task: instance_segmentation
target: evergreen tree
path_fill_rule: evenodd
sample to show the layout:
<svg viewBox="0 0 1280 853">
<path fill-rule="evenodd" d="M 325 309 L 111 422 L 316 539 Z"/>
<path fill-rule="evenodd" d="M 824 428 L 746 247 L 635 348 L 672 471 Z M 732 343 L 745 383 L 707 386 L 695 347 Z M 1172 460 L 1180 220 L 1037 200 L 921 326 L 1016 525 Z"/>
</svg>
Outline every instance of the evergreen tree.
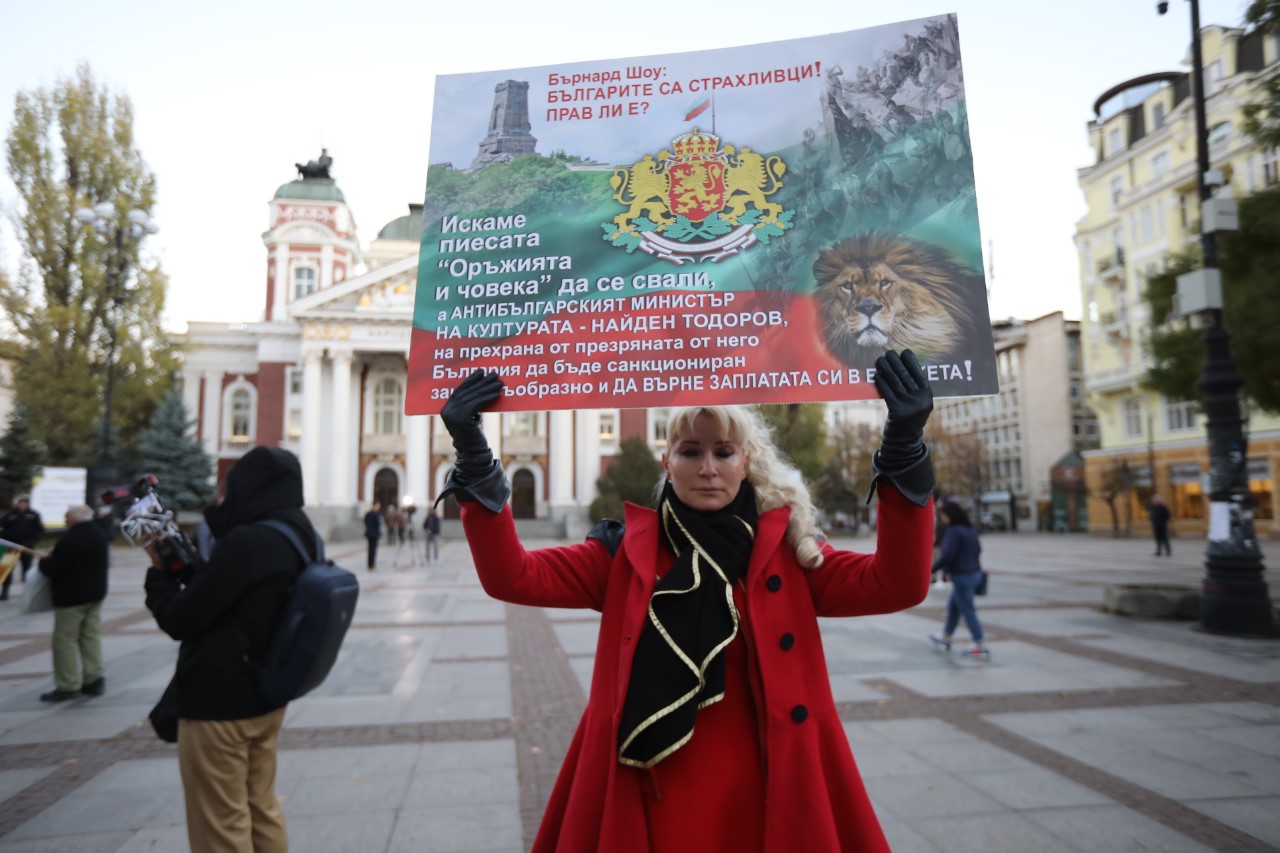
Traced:
<svg viewBox="0 0 1280 853">
<path fill-rule="evenodd" d="M 34 434 L 27 409 L 23 401 L 18 401 L 9 415 L 6 431 L 0 438 L 0 507 L 9 508 L 15 495 L 30 492 L 36 470 L 43 464 L 44 447 Z"/>
<path fill-rule="evenodd" d="M 128 98 L 99 87 L 84 64 L 72 78 L 58 81 L 53 88 L 18 92 L 6 145 L 8 173 L 18 193 L 14 221 L 23 252 L 17 276 L 0 276 L 0 306 L 17 338 L 27 344 L 14 370 L 14 392 L 27 403 L 34 426 L 44 440 L 50 461 L 56 464 L 84 463 L 97 457 L 103 398 L 108 366 L 114 360 L 113 431 L 128 446 L 170 387 L 177 354 L 161 325 L 167 279 L 158 268 L 140 263 L 140 241 L 131 237 L 123 216 L 130 210 L 151 211 L 155 197 L 155 179 L 138 150 L 132 129 L 133 112 Z M 75 211 L 105 203 L 112 205 L 117 227 L 102 235 L 75 218 Z M 114 359 L 107 357 L 114 339 Z"/>
<path fill-rule="evenodd" d="M 646 442 L 638 438 L 630 438 L 622 441 L 619 446 L 619 452 L 611 461 L 604 476 L 597 481 L 598 498 L 590 506 L 590 516 L 594 522 L 606 517 L 622 519 L 624 501 L 652 507 L 655 486 L 662 477 L 662 469 Z"/>
<path fill-rule="evenodd" d="M 193 438 L 194 419 L 188 419 L 185 406 L 176 392 L 171 392 L 157 408 L 149 426 L 140 432 L 137 444 L 139 468 L 134 477 L 150 473 L 157 477 L 157 489 L 166 507 L 175 510 L 199 510 L 212 502 L 214 494 L 212 461 Z"/>
</svg>

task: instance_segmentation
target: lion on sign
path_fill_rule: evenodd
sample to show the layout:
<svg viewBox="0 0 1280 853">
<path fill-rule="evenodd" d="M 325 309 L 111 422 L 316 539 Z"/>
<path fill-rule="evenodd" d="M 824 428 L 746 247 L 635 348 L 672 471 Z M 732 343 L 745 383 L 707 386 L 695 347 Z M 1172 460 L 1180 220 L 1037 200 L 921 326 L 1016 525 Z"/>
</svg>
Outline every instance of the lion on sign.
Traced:
<svg viewBox="0 0 1280 853">
<path fill-rule="evenodd" d="M 825 345 L 832 355 L 850 366 L 869 367 L 888 350 L 912 349 L 919 357 L 940 362 L 951 357 L 962 343 L 974 343 L 979 322 L 986 314 L 972 307 L 985 301 L 985 282 L 982 274 L 956 263 L 945 250 L 908 238 L 879 232 L 847 238 L 821 252 L 812 267 L 817 286 L 816 299 Z"/>
</svg>

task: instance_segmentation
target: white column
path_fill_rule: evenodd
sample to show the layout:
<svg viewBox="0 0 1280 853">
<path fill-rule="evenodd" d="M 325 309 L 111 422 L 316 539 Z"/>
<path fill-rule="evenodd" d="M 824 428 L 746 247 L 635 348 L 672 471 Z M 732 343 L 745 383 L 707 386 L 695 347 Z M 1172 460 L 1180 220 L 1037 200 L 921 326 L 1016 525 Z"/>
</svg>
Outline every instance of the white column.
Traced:
<svg viewBox="0 0 1280 853">
<path fill-rule="evenodd" d="M 322 368 L 323 350 L 314 349 L 304 353 L 304 380 L 303 390 L 304 398 L 301 463 L 303 472 L 305 502 L 309 505 L 319 504 L 320 463 L 322 446 L 321 421 L 323 389 L 322 382 Z"/>
<path fill-rule="evenodd" d="M 553 519 L 562 517 L 568 508 L 574 506 L 574 412 L 567 410 L 550 411 L 549 424 L 550 428 L 549 445 L 549 490 L 550 514 Z"/>
<path fill-rule="evenodd" d="M 417 416 L 406 416 L 407 433 L 406 442 L 406 492 L 413 497 L 416 506 L 425 509 L 429 497 L 428 480 L 429 457 L 428 440 L 428 433 L 430 422 L 430 416 L 421 415 Z"/>
<path fill-rule="evenodd" d="M 220 453 L 220 439 L 222 372 L 207 369 L 203 374 L 204 387 L 203 394 L 203 416 L 201 426 L 204 450 L 217 458 Z"/>
<path fill-rule="evenodd" d="M 482 426 L 485 437 L 495 459 L 501 463 L 502 447 L 502 413 L 486 412 L 482 414 Z"/>
<path fill-rule="evenodd" d="M 351 484 L 351 473 L 356 461 L 354 448 L 351 442 L 351 429 L 352 351 L 341 348 L 331 350 L 332 361 L 331 390 L 333 433 L 332 447 L 326 455 L 330 471 L 328 503 L 335 505 L 355 504 L 355 492 Z"/>
<path fill-rule="evenodd" d="M 595 410 L 577 410 L 576 415 L 578 440 L 577 445 L 577 485 L 575 497 L 577 503 L 585 508 L 597 496 L 595 482 L 599 479 L 601 467 L 599 431 L 599 412 Z"/>
</svg>

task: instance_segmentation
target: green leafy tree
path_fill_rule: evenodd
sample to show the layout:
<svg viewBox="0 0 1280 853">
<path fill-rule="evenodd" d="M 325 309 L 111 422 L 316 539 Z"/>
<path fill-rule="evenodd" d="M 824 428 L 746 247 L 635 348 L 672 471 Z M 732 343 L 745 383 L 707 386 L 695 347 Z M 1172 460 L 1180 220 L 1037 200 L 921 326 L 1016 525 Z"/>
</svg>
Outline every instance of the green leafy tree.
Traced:
<svg viewBox="0 0 1280 853">
<path fill-rule="evenodd" d="M 1245 130 L 1256 139 L 1259 144 L 1266 148 L 1280 147 L 1280 75 L 1273 75 L 1261 84 L 1261 100 L 1245 107 Z M 1268 35 L 1280 35 L 1280 0 L 1253 0 L 1246 11 L 1245 19 L 1248 24 Z"/>
<path fill-rule="evenodd" d="M 802 474 L 806 481 L 812 483 L 821 478 L 829 452 L 826 436 L 825 405 L 816 403 L 793 403 L 789 404 L 760 406 L 759 410 L 772 432 L 775 443 L 784 456 L 788 458 Z"/>
<path fill-rule="evenodd" d="M 662 469 L 646 442 L 638 438 L 628 438 L 619 443 L 619 453 L 611 460 L 603 477 L 597 481 L 598 498 L 592 502 L 589 513 L 593 522 L 608 517 L 621 519 L 623 514 L 623 503 L 630 502 L 647 506 L 652 505 L 655 486 L 662 476 Z"/>
<path fill-rule="evenodd" d="M 58 465 L 91 461 L 101 443 L 98 431 L 111 346 L 115 338 L 113 413 L 113 433 L 128 445 L 170 387 L 177 356 L 161 325 L 167 279 L 158 267 L 140 264 L 139 243 L 125 228 L 101 235 L 75 218 L 75 210 L 109 202 L 121 223 L 130 209 L 152 210 L 156 184 L 134 141 L 132 108 L 128 99 L 97 86 L 87 65 L 81 65 L 74 76 L 46 89 L 18 92 L 6 148 L 8 172 L 19 196 L 14 218 L 23 253 L 18 275 L 0 280 L 0 304 L 16 337 L 26 345 L 14 372 L 14 392 L 27 403 L 32 420 L 44 438 L 50 461 Z"/>
<path fill-rule="evenodd" d="M 854 519 L 861 518 L 871 481 L 873 453 L 879 448 L 880 434 L 865 423 L 843 423 L 832 432 L 830 443 L 830 453 L 821 475 L 815 482 L 813 491 L 816 502 L 829 513 L 843 513 Z"/>
<path fill-rule="evenodd" d="M 1280 372 L 1274 364 L 1275 329 L 1280 328 L 1280 300 L 1276 300 L 1277 271 L 1280 267 L 1280 185 L 1239 199 L 1239 231 L 1218 233 L 1219 259 L 1223 280 L 1224 322 L 1231 336 L 1232 358 L 1244 382 L 1242 392 L 1257 409 L 1280 414 Z M 1152 363 L 1143 385 L 1171 399 L 1188 400 L 1202 397 L 1196 384 L 1203 368 L 1204 348 L 1201 332 L 1191 328 L 1186 320 L 1170 318 L 1177 276 L 1201 265 L 1195 254 L 1171 257 L 1166 270 L 1148 279 L 1143 298 L 1150 307 L 1152 328 L 1147 344 Z"/>
<path fill-rule="evenodd" d="M 156 409 L 150 424 L 140 432 L 137 444 L 138 466 L 135 477 L 148 473 L 156 475 L 158 483 L 157 488 L 166 506 L 173 509 L 195 510 L 205 507 L 212 501 L 215 490 L 212 482 L 213 462 L 194 439 L 195 418 L 189 418 L 186 408 L 177 392 L 170 392 Z"/>
<path fill-rule="evenodd" d="M 20 399 L 9 414 L 6 431 L 0 438 L 0 507 L 8 508 L 16 495 L 30 491 L 36 470 L 43 464 L 44 447 L 33 431 L 28 410 Z"/>
<path fill-rule="evenodd" d="M 949 431 L 941 425 L 939 418 L 926 425 L 925 440 L 930 449 L 936 480 L 935 494 L 942 496 L 955 496 L 970 500 L 976 512 L 981 507 L 981 495 L 989 489 L 990 482 L 988 470 L 989 462 L 985 444 L 976 432 L 961 433 Z"/>
</svg>

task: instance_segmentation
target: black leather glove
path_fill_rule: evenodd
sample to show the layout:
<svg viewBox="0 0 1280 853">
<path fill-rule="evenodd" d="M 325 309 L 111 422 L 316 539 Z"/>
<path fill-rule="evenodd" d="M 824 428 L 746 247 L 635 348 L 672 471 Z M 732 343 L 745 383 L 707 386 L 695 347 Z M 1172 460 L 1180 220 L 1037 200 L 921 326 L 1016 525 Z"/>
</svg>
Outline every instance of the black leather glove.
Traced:
<svg viewBox="0 0 1280 853">
<path fill-rule="evenodd" d="M 455 466 L 436 502 L 452 492 L 458 499 L 478 501 L 494 512 L 499 512 L 510 496 L 510 489 L 502 469 L 496 462 L 481 427 L 481 411 L 501 397 L 504 384 L 496 373 L 486 373 L 477 369 L 459 384 L 443 407 L 440 416 L 454 443 L 456 458 Z"/>
<path fill-rule="evenodd" d="M 928 450 L 923 441 L 923 432 L 933 407 L 933 395 L 926 375 L 911 350 L 904 350 L 900 356 L 891 350 L 876 360 L 876 385 L 889 408 L 882 443 L 873 460 L 874 473 L 873 484 L 882 479 L 891 483 L 912 502 L 923 507 L 932 493 L 935 482 Z"/>
</svg>

